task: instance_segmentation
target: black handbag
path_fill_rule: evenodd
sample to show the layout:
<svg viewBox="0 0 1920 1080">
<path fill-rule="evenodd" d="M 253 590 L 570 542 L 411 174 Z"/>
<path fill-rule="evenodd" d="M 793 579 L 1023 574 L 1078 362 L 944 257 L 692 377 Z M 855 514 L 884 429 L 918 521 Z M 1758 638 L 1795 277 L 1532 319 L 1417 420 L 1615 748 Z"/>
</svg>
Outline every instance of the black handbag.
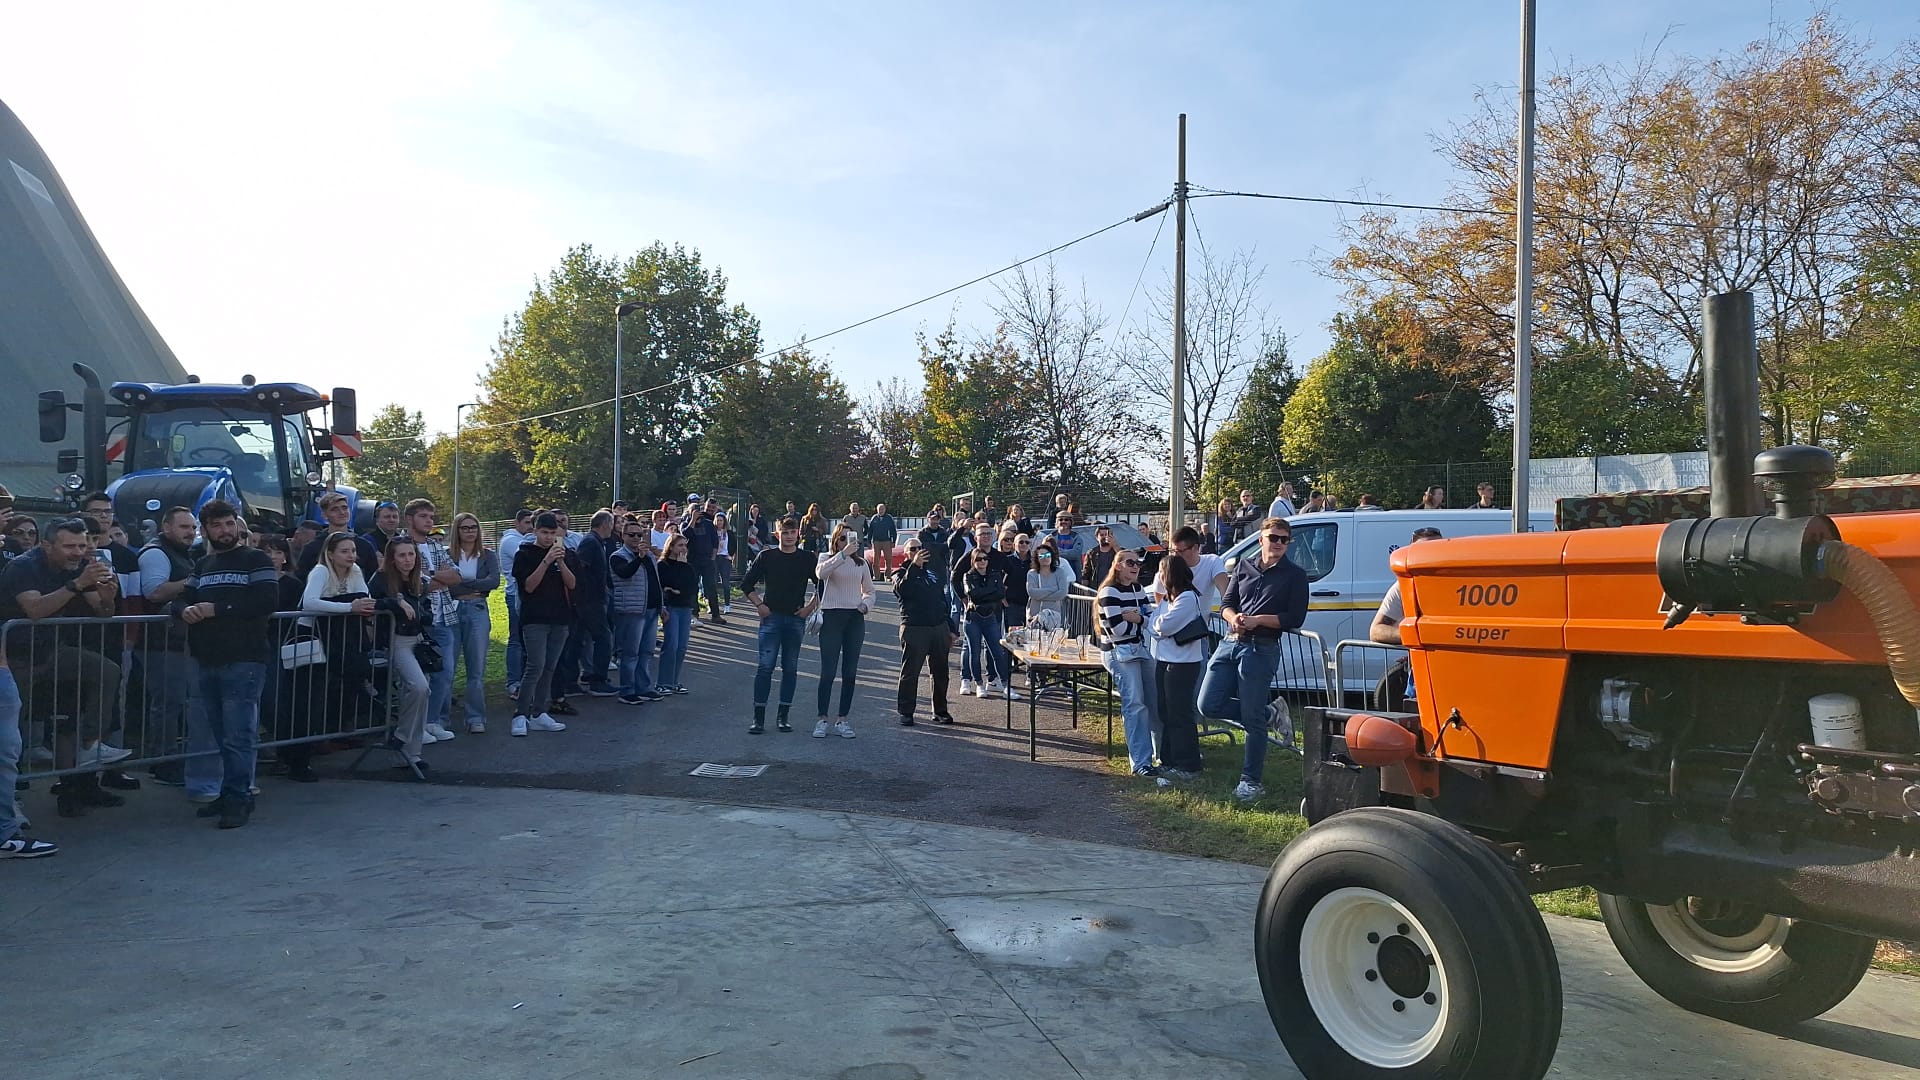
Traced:
<svg viewBox="0 0 1920 1080">
<path fill-rule="evenodd" d="M 436 643 L 431 638 L 421 637 L 414 646 L 414 655 L 422 673 L 431 674 L 443 671 L 445 661 Z"/>
<path fill-rule="evenodd" d="M 1195 642 L 1212 636 L 1212 631 L 1205 615 L 1197 615 L 1188 623 L 1175 630 L 1172 635 L 1172 640 L 1177 644 L 1183 645 Z"/>
</svg>

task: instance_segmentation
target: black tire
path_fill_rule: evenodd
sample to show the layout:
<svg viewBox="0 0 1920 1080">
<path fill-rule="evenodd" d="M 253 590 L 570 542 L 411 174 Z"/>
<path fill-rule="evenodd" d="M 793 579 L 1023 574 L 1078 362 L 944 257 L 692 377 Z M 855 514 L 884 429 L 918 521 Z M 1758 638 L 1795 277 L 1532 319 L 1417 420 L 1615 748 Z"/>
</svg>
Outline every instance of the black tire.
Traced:
<svg viewBox="0 0 1920 1080">
<path fill-rule="evenodd" d="M 1734 904 L 1716 904 L 1709 909 L 1691 898 L 1678 905 L 1664 906 L 1602 893 L 1598 903 L 1607 931 L 1628 966 L 1655 992 L 1684 1009 L 1756 1028 L 1774 1028 L 1806 1021 L 1831 1009 L 1855 990 L 1870 965 L 1877 940 L 1802 921 L 1784 920 Z M 1726 935 L 1720 938 L 1698 938 L 1705 962 L 1720 964 L 1718 969 L 1684 954 L 1668 936 L 1697 930 Z M 1748 949 L 1732 948 L 1723 954 L 1720 947 L 1745 945 L 1764 936 L 1765 941 Z M 1730 962 L 1726 957 L 1745 955 L 1745 959 Z"/>
<path fill-rule="evenodd" d="M 1459 827 L 1429 814 L 1371 806 L 1335 815 L 1305 831 L 1276 860 L 1261 896 L 1255 931 L 1257 969 L 1270 1018 L 1298 1068 L 1306 1078 L 1422 1078 L 1536 1080 L 1550 1067 L 1559 1036 L 1562 1006 L 1560 970 L 1544 924 L 1516 876 L 1486 844 Z M 1368 1054 L 1366 1019 L 1342 1022 L 1378 1005 L 1383 994 L 1398 1016 L 1439 1006 L 1427 1030 L 1388 1055 Z M 1352 938 L 1338 931 L 1371 927 L 1370 912 L 1383 911 L 1364 889 L 1394 904 L 1412 920 L 1382 925 L 1378 949 L 1349 964 L 1316 963 L 1312 990 L 1301 960 L 1303 943 L 1312 959 Z M 1336 1027 L 1365 1029 L 1345 1044 L 1331 1032 L 1315 1004 L 1316 995 L 1336 1015 Z M 1422 954 L 1429 943 L 1425 967 L 1413 963 L 1411 985 L 1406 957 Z M 1343 992 L 1362 1004 L 1342 1010 Z M 1302 943 L 1311 916 L 1315 940 Z M 1420 979 L 1436 1001 L 1417 993 Z"/>
</svg>

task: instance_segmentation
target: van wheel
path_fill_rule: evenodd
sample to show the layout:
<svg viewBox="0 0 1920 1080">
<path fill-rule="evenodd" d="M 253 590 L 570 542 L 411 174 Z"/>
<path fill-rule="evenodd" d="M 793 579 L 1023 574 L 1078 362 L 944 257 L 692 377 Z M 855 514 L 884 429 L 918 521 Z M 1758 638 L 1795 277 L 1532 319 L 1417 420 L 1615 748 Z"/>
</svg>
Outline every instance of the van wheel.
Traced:
<svg viewBox="0 0 1920 1080">
<path fill-rule="evenodd" d="M 1304 832 L 1276 860 L 1262 893 L 1255 928 L 1256 963 L 1270 1018 L 1296 1065 L 1307 1078 L 1540 1078 L 1551 1064 L 1561 1026 L 1560 972 L 1543 922 L 1514 874 L 1487 845 L 1457 826 L 1427 814 L 1370 806 L 1334 815 Z"/>
<path fill-rule="evenodd" d="M 1610 937 L 1630 968 L 1654 991 L 1682 1008 L 1746 1026 L 1768 1028 L 1801 1022 L 1826 1012 L 1848 996 L 1865 976 L 1877 944 L 1877 940 L 1764 912 L 1750 905 L 1691 897 L 1667 906 L 1601 893 L 1598 904 Z"/>
</svg>

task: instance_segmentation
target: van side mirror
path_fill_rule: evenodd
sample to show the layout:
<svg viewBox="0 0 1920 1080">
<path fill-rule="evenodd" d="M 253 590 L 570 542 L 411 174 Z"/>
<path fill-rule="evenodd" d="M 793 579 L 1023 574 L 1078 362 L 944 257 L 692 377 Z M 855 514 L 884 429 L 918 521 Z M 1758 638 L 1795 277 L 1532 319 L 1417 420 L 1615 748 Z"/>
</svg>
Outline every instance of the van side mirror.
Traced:
<svg viewBox="0 0 1920 1080">
<path fill-rule="evenodd" d="M 41 391 L 38 396 L 39 438 L 44 443 L 54 443 L 64 441 L 67 433 L 67 406 L 64 393 L 58 390 Z"/>
<path fill-rule="evenodd" d="M 332 392 L 331 401 L 331 429 L 334 434 L 356 435 L 360 432 L 357 420 L 357 398 L 355 390 L 351 388 L 335 387 Z"/>
</svg>

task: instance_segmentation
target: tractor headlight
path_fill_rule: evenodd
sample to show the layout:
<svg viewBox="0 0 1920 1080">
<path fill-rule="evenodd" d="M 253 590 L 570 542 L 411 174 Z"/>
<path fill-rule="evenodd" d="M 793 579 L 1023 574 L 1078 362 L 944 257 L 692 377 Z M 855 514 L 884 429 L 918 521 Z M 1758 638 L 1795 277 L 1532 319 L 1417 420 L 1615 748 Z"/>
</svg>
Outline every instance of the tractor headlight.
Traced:
<svg viewBox="0 0 1920 1080">
<path fill-rule="evenodd" d="M 86 482 L 84 477 L 78 473 L 70 473 L 62 482 L 62 489 L 70 493 L 77 493 L 84 489 Z"/>
<path fill-rule="evenodd" d="M 306 474 L 305 478 L 309 486 L 318 488 L 324 484 L 324 478 L 322 473 L 316 470 L 311 470 Z"/>
</svg>

